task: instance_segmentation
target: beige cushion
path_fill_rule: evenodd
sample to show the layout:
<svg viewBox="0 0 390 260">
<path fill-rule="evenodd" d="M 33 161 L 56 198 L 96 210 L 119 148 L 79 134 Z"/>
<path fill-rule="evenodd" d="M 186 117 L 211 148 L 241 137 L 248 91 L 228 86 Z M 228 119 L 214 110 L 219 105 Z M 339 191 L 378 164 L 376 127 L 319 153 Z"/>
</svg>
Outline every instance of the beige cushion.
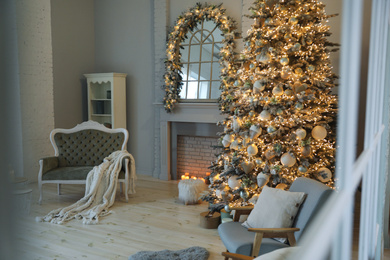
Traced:
<svg viewBox="0 0 390 260">
<path fill-rule="evenodd" d="M 248 217 L 248 218 L 242 225 L 248 228 L 288 228 L 292 226 L 294 222 L 294 219 L 299 209 L 305 198 L 305 193 L 301 192 L 290 192 L 265 186 L 262 191 L 254 208 Z"/>
</svg>

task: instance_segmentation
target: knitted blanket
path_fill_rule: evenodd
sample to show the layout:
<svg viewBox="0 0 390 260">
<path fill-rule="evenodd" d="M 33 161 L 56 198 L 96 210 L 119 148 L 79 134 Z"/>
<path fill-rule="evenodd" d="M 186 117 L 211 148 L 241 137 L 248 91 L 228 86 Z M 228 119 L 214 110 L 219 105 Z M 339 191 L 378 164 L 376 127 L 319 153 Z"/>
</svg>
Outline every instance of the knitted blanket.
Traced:
<svg viewBox="0 0 390 260">
<path fill-rule="evenodd" d="M 56 224 L 62 224 L 73 219 L 82 219 L 83 224 L 96 224 L 99 222 L 99 218 L 107 215 L 111 213 L 108 209 L 114 204 L 116 192 L 118 176 L 122 166 L 122 160 L 125 158 L 130 158 L 130 166 L 131 164 L 129 180 L 126 184 L 128 188 L 129 194 L 135 193 L 135 181 L 136 177 L 135 172 L 135 162 L 133 156 L 126 151 L 115 151 L 107 157 L 104 160 L 99 166 L 95 166 L 87 175 L 85 196 L 75 203 L 69 206 L 51 211 L 45 217 L 37 217 L 36 220 L 39 221 L 50 222 Z"/>
</svg>

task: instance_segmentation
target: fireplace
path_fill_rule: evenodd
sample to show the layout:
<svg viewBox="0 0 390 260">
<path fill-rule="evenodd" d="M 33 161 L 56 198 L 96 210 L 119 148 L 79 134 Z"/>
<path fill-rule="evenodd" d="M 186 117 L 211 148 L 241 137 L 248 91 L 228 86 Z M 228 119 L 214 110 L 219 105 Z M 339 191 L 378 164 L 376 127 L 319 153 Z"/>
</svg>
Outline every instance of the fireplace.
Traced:
<svg viewBox="0 0 390 260">
<path fill-rule="evenodd" d="M 202 178 L 206 177 L 206 173 L 211 171 L 208 168 L 215 159 L 215 154 L 219 151 L 211 146 L 218 145 L 218 139 L 217 132 L 221 132 L 221 129 L 213 123 L 207 123 L 171 122 L 171 179 L 180 179 L 181 176 L 187 173 L 192 177 Z"/>
<path fill-rule="evenodd" d="M 195 142 L 200 141 L 195 139 L 203 138 L 203 141 L 208 144 L 199 144 L 207 148 L 209 154 L 200 163 L 199 159 L 199 165 L 211 165 L 211 162 L 216 159 L 214 155 L 218 152 L 209 146 L 216 144 L 218 139 L 217 132 L 222 132 L 223 130 L 215 124 L 225 118 L 220 113 L 217 103 L 179 103 L 171 113 L 166 113 L 162 106 L 159 110 L 159 126 L 160 134 L 157 139 L 159 146 L 159 151 L 156 155 L 156 159 L 159 163 L 153 175 L 163 180 L 175 180 L 180 179 L 182 169 L 178 174 L 177 157 L 178 141 L 190 139 Z M 185 171 L 191 175 L 191 170 L 202 172 L 205 176 L 207 171 L 202 166 L 202 170 L 190 169 Z M 209 139 L 207 138 L 214 138 L 214 140 Z M 202 151 L 198 151 L 200 154 Z"/>
</svg>

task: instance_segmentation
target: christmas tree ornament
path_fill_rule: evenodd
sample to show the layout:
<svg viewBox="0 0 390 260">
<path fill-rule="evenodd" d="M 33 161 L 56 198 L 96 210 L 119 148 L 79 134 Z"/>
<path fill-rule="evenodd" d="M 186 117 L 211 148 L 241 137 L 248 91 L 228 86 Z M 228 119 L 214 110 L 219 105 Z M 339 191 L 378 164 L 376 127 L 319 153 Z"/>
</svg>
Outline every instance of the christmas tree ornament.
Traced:
<svg viewBox="0 0 390 260">
<path fill-rule="evenodd" d="M 254 163 L 252 162 L 247 161 L 243 161 L 241 164 L 241 166 L 246 174 L 250 173 L 254 168 Z"/>
<path fill-rule="evenodd" d="M 262 128 L 258 126 L 254 125 L 252 125 L 249 129 L 249 135 L 251 139 L 254 139 L 261 135 L 262 131 Z"/>
<path fill-rule="evenodd" d="M 295 74 L 299 75 L 299 76 L 303 74 L 303 70 L 302 69 L 298 67 L 299 68 L 297 68 L 294 70 Z"/>
<path fill-rule="evenodd" d="M 267 110 L 263 110 L 260 114 L 259 116 L 261 120 L 269 120 L 271 119 L 271 115 Z"/>
<path fill-rule="evenodd" d="M 249 197 L 249 193 L 247 189 L 243 189 L 245 190 L 241 190 L 240 193 L 240 197 L 245 201 L 247 201 Z"/>
<path fill-rule="evenodd" d="M 284 93 L 284 94 L 288 96 L 292 96 L 293 95 L 293 91 L 290 89 L 286 89 Z"/>
<path fill-rule="evenodd" d="M 239 148 L 239 142 L 237 139 L 235 140 L 232 142 L 231 141 L 230 148 L 230 149 L 234 150 L 238 150 Z"/>
<path fill-rule="evenodd" d="M 248 135 L 245 135 L 245 136 L 242 141 L 243 146 L 246 147 L 251 143 L 251 140 Z"/>
<path fill-rule="evenodd" d="M 253 92 L 256 94 L 262 92 L 265 88 L 265 84 L 262 82 L 264 81 L 258 80 L 254 82 L 253 87 Z"/>
<path fill-rule="evenodd" d="M 317 126 L 313 128 L 311 134 L 313 138 L 317 140 L 321 140 L 325 138 L 327 135 L 327 130 L 322 126 Z"/>
<path fill-rule="evenodd" d="M 281 157 L 281 163 L 284 165 L 282 166 L 288 167 L 292 167 L 296 162 L 296 158 L 289 153 L 287 152 L 288 153 L 284 153 Z"/>
<path fill-rule="evenodd" d="M 317 178 L 318 180 L 324 183 L 330 181 L 332 177 L 332 172 L 327 168 L 325 167 L 321 167 L 323 168 L 318 169 L 317 174 L 316 172 Z"/>
<path fill-rule="evenodd" d="M 312 149 L 310 145 L 306 145 L 302 147 L 301 148 L 301 153 L 303 157 L 310 157 L 312 152 Z"/>
<path fill-rule="evenodd" d="M 295 105 L 295 108 L 298 110 L 302 110 L 303 108 L 303 104 L 301 102 L 297 102 Z"/>
<path fill-rule="evenodd" d="M 289 61 L 289 58 L 285 57 L 284 57 L 280 59 L 280 63 L 284 66 L 288 65 Z"/>
<path fill-rule="evenodd" d="M 271 55 L 268 53 L 262 53 L 258 55 L 257 56 L 257 60 L 262 63 L 265 64 L 269 62 L 271 58 Z"/>
<path fill-rule="evenodd" d="M 252 144 L 247 147 L 247 152 L 249 156 L 253 156 L 257 154 L 258 153 L 258 149 L 256 145 L 254 144 Z"/>
<path fill-rule="evenodd" d="M 295 43 L 293 47 L 295 51 L 299 51 L 301 47 L 301 44 L 300 43 L 296 43 L 296 45 Z"/>
<path fill-rule="evenodd" d="M 275 87 L 274 87 L 272 91 L 272 93 L 276 96 L 281 96 L 283 93 L 283 88 L 279 85 Z"/>
<path fill-rule="evenodd" d="M 229 134 L 227 135 L 225 135 L 222 141 L 223 146 L 225 147 L 229 147 L 232 142 L 233 142 L 234 138 L 234 136 Z"/>
<path fill-rule="evenodd" d="M 308 69 L 310 72 L 314 72 L 315 70 L 315 66 L 314 65 L 310 65 L 309 64 Z"/>
<path fill-rule="evenodd" d="M 308 169 L 304 166 L 302 165 L 301 164 L 298 168 L 298 171 L 304 173 L 306 173 Z"/>
<path fill-rule="evenodd" d="M 269 160 L 273 159 L 276 155 L 275 151 L 272 149 L 268 149 L 267 151 L 266 149 L 265 156 L 267 160 Z"/>
<path fill-rule="evenodd" d="M 256 159 L 255 162 L 257 165 L 260 165 L 264 162 L 260 159 Z"/>
<path fill-rule="evenodd" d="M 218 189 L 215 191 L 217 198 L 222 199 L 222 191 Z"/>
<path fill-rule="evenodd" d="M 298 23 L 298 19 L 296 17 L 292 17 L 289 19 L 290 23 L 294 25 Z"/>
<path fill-rule="evenodd" d="M 281 74 L 281 78 L 284 79 L 288 79 L 290 75 L 290 71 L 288 70 L 282 70 Z"/>
<path fill-rule="evenodd" d="M 267 128 L 267 132 L 269 133 L 272 133 L 276 131 L 276 128 L 275 127 L 271 125 L 272 126 L 268 126 Z"/>
<path fill-rule="evenodd" d="M 298 139 L 303 140 L 306 136 L 307 133 L 305 129 L 301 128 L 300 128 L 298 129 L 297 129 L 295 133 Z"/>
<path fill-rule="evenodd" d="M 232 127 L 233 131 L 237 133 L 239 132 L 241 127 L 242 123 L 240 119 L 238 117 L 234 116 L 233 118 Z"/>
<path fill-rule="evenodd" d="M 269 174 L 265 174 L 261 172 L 261 173 L 258 174 L 256 180 L 257 178 L 257 184 L 259 188 L 262 188 L 269 182 L 270 176 Z"/>
<path fill-rule="evenodd" d="M 271 18 L 267 18 L 265 21 L 265 25 L 269 25 L 267 26 L 272 25 L 273 21 Z"/>
<path fill-rule="evenodd" d="M 284 183 L 279 183 L 278 186 L 277 184 L 275 188 L 277 189 L 286 190 L 288 187 L 288 185 Z"/>
<path fill-rule="evenodd" d="M 230 213 L 232 211 L 230 205 L 228 204 L 224 206 L 224 210 L 228 213 Z"/>
<path fill-rule="evenodd" d="M 229 176 L 228 182 L 228 186 L 233 190 L 239 188 L 241 185 L 241 178 L 240 180 L 238 176 L 231 176 L 230 178 Z"/>
</svg>

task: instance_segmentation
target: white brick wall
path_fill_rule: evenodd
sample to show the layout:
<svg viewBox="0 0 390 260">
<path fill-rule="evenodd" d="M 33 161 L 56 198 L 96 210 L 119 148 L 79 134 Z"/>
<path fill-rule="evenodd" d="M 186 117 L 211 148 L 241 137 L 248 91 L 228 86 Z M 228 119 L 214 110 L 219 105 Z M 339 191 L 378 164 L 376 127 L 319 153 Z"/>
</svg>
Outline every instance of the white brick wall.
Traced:
<svg viewBox="0 0 390 260">
<path fill-rule="evenodd" d="M 20 0 L 16 2 L 16 17 L 18 44 L 19 80 L 22 129 L 22 136 L 24 175 L 31 181 L 36 181 L 39 168 L 38 163 L 39 159 L 45 156 L 53 155 L 53 151 L 49 139 L 49 133 L 54 127 L 53 83 L 52 55 L 51 26 L 51 17 L 50 0 Z"/>
<path fill-rule="evenodd" d="M 177 139 L 177 171 L 178 179 L 187 172 L 190 173 L 190 176 L 202 177 L 206 177 L 206 172 L 212 172 L 208 168 L 215 159 L 215 154 L 218 153 L 218 150 L 211 147 L 217 145 L 218 137 L 205 137 L 191 136 L 179 135 Z"/>
</svg>

